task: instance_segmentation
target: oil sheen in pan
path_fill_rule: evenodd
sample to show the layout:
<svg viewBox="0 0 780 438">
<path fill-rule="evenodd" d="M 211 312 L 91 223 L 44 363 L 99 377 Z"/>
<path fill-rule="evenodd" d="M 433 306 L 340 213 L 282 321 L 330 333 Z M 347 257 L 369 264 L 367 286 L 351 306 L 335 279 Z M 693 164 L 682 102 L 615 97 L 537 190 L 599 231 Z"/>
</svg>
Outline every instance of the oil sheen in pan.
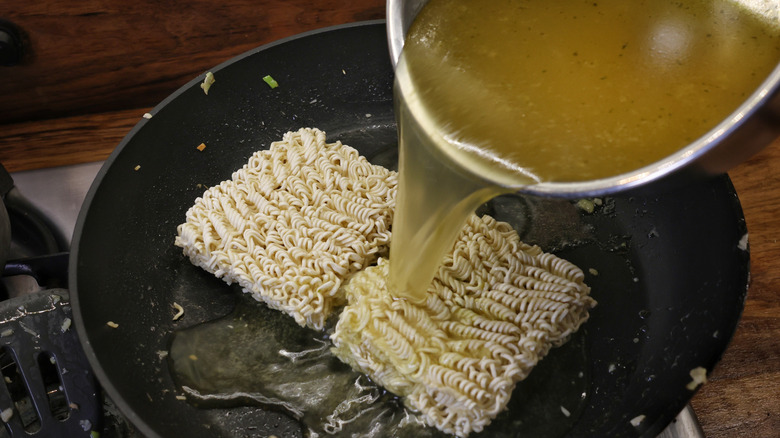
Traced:
<svg viewBox="0 0 780 438">
<path fill-rule="evenodd" d="M 399 399 L 376 385 L 363 375 L 352 370 L 329 352 L 330 342 L 324 335 L 298 326 L 288 317 L 244 295 L 240 299 L 235 311 L 220 319 L 177 332 L 169 354 L 173 373 L 190 403 L 203 409 L 254 406 L 281 412 L 299 421 L 309 436 L 350 436 L 354 434 L 369 437 L 446 437 L 434 428 L 423 426 L 419 418 L 403 406 Z M 583 335 L 576 335 L 567 344 L 549 353 L 557 359 L 542 361 L 526 380 L 518 385 L 506 413 L 499 416 L 483 433 L 472 436 L 516 437 L 521 430 L 525 436 L 560 437 L 568 431 L 586 399 L 587 378 L 583 373 L 585 359 Z"/>
<path fill-rule="evenodd" d="M 442 437 L 446 435 L 431 427 L 425 427 L 416 415 L 404 407 L 400 399 L 376 385 L 363 375 L 352 370 L 331 354 L 328 335 L 297 326 L 291 318 L 256 301 L 242 293 L 235 310 L 225 317 L 176 332 L 173 339 L 169 356 L 172 373 L 190 403 L 204 409 L 258 407 L 283 413 L 299 422 L 308 436 L 350 436 L 354 434 L 369 437 Z M 510 437 L 518 436 L 559 437 L 567 434 L 585 406 L 589 384 L 585 337 L 586 326 L 562 347 L 552 349 L 547 358 L 542 360 L 526 380 L 518 383 L 507 410 L 498 416 L 485 431 L 471 436 Z M 521 196 L 500 197 L 483 207 L 484 211 L 502 220 L 513 218 L 520 235 L 550 246 L 568 246 L 587 239 L 586 232 L 571 224 L 578 221 L 577 207 L 566 201 L 546 201 L 554 204 L 539 208 Z M 542 232 L 522 229 L 528 218 L 553 209 L 559 220 Z M 544 237 L 549 233 L 558 239 Z"/>
</svg>

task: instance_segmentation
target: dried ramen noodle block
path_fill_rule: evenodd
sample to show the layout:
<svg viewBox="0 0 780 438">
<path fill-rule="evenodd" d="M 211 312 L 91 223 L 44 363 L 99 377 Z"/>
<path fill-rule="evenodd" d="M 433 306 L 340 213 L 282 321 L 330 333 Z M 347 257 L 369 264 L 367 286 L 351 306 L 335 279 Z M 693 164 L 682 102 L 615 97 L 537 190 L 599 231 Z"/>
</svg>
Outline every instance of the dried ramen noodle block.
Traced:
<svg viewBox="0 0 780 438">
<path fill-rule="evenodd" d="M 282 141 L 272 143 L 269 149 L 255 153 L 244 167 L 232 174 L 232 179 L 208 189 L 186 213 L 186 222 L 178 226 L 175 243 L 193 263 L 230 284 L 235 282 L 257 299 L 292 316 L 301 325 L 322 329 L 329 312 L 344 299 L 336 294 L 348 275 L 374 262 L 389 243 L 396 184 L 396 174 L 380 166 L 372 165 L 354 149 L 339 142 L 326 144 L 324 131 L 306 128 L 285 134 Z"/>
<path fill-rule="evenodd" d="M 343 361 L 395 394 L 404 397 L 407 405 L 420 412 L 427 423 L 445 432 L 463 436 L 482 430 L 498 413 L 505 409 L 516 383 L 525 378 L 551 347 L 561 345 L 588 317 L 588 310 L 596 304 L 583 281 L 583 272 L 573 264 L 520 241 L 516 232 L 507 224 L 486 216 L 480 218 L 472 214 L 451 252 L 445 259 L 428 291 L 427 302 L 416 305 L 404 299 L 395 299 L 385 292 L 389 264 L 385 260 L 354 275 L 342 287 L 348 301 L 332 337 L 335 354 Z"/>
</svg>

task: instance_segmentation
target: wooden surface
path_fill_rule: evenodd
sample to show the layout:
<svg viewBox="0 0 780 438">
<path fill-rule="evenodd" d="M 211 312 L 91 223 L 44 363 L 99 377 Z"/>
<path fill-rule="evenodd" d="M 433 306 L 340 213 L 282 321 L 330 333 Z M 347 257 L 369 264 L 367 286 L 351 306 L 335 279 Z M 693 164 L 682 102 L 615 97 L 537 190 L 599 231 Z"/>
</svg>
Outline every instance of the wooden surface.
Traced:
<svg viewBox="0 0 780 438">
<path fill-rule="evenodd" d="M 723 358 L 709 378 L 709 383 L 703 386 L 694 398 L 692 404 L 708 437 L 780 437 L 780 246 L 778 242 L 780 227 L 780 143 L 776 142 L 756 156 L 729 172 L 741 202 L 748 227 L 751 262 L 751 282 L 742 318 L 734 337 Z"/>
<path fill-rule="evenodd" d="M 1 67 L 0 96 L 0 162 L 12 171 L 103 160 L 147 110 L 180 86 L 212 66 L 256 46 L 304 31 L 336 24 L 384 17 L 383 1 L 234 0 L 218 2 L 199 0 L 162 2 L 103 0 L 47 2 L 8 1 L 0 4 L 0 18 L 11 19 L 26 30 L 34 53 L 23 66 Z M 780 141 L 730 172 L 742 203 L 749 231 L 752 269 L 752 281 L 743 317 L 734 338 L 711 378 L 691 402 L 708 437 L 780 437 L 780 246 L 777 235 L 780 226 Z"/>
<path fill-rule="evenodd" d="M 305 31 L 332 25 L 384 17 L 384 2 L 380 0 L 235 0 L 222 1 L 202 0 L 77 0 L 3 0 L 0 4 L 0 17 L 15 23 L 25 35 L 28 56 L 21 65 L 2 69 L 0 84 L 0 122 L 47 118 L 154 105 L 177 88 L 205 70 L 240 53 L 266 43 Z"/>
</svg>

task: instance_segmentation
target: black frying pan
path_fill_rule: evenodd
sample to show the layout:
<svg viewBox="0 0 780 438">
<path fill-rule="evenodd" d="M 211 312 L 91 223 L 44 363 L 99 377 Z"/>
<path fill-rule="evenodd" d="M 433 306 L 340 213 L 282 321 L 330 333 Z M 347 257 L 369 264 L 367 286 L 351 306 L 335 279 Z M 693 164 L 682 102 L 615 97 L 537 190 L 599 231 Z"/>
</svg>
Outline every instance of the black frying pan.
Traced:
<svg viewBox="0 0 780 438">
<path fill-rule="evenodd" d="M 206 96 L 198 85 L 204 77 L 198 77 L 153 109 L 151 119 L 141 119 L 104 165 L 89 192 L 76 227 L 71 255 L 70 286 L 76 325 L 89 360 L 106 391 L 144 434 L 151 436 L 302 436 L 305 427 L 285 412 L 254 406 L 212 409 L 198 408 L 176 398 L 180 393 L 163 352 L 169 349 L 174 332 L 231 313 L 241 293 L 190 264 L 172 241 L 189 205 L 209 186 L 226 179 L 255 151 L 280 138 L 284 132 L 306 126 L 323 128 L 330 138 L 356 147 L 374 163 L 394 165 L 396 137 L 392 100 L 392 73 L 382 21 L 327 29 L 259 48 L 213 69 L 217 81 Z M 691 397 L 689 370 L 701 366 L 712 370 L 736 327 L 748 284 L 749 254 L 740 241 L 747 233 L 739 202 L 728 177 L 723 176 L 672 191 L 661 191 L 653 186 L 605 200 L 593 213 L 586 213 L 571 201 L 515 196 L 502 197 L 483 207 L 498 218 L 512 222 L 526 241 L 536 242 L 583 267 L 598 303 L 589 322 L 568 344 L 553 350 L 526 381 L 520 383 L 507 411 L 483 436 L 650 436 L 663 430 Z M 174 301 L 185 307 L 185 317 L 172 321 Z M 270 74 L 280 85 L 272 90 L 261 78 Z M 646 417 L 636 428 L 629 421 L 640 414 Z"/>
</svg>

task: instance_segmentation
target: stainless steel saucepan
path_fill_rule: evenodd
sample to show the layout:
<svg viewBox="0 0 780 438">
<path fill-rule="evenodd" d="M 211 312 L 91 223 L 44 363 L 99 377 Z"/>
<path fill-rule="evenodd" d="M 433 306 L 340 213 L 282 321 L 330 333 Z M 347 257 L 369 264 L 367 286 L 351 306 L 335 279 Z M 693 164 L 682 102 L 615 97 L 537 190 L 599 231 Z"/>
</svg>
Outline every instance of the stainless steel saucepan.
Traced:
<svg viewBox="0 0 780 438">
<path fill-rule="evenodd" d="M 581 182 L 547 182 L 527 186 L 522 192 L 545 196 L 568 197 L 572 198 L 613 194 L 660 179 L 654 190 L 665 187 L 678 187 L 693 180 L 723 173 L 758 152 L 780 136 L 780 66 L 778 66 L 760 86 L 728 117 L 695 141 L 682 149 L 654 163 L 630 172 L 607 178 Z M 390 55 L 393 64 L 397 63 L 404 44 L 404 38 L 416 16 L 429 0 L 387 0 L 387 31 Z M 767 8 L 780 9 L 780 1 L 776 5 L 768 4 Z"/>
</svg>

